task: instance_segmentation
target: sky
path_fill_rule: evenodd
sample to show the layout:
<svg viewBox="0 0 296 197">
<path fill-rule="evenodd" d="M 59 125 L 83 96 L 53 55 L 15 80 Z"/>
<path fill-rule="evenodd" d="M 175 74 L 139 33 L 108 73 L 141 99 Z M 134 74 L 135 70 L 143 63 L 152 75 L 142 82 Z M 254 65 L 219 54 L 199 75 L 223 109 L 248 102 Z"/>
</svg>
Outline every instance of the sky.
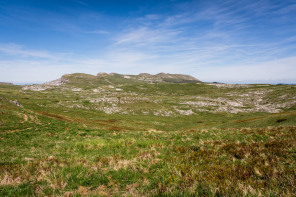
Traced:
<svg viewBox="0 0 296 197">
<path fill-rule="evenodd" d="M 160 72 L 171 73 L 188 74 L 206 82 L 245 83 L 296 83 L 296 0 L 160 0 L 0 0 L 0 81 L 11 82 L 18 84 L 27 83 L 40 83 L 50 81 L 60 77 L 64 74 L 77 73 L 85 73 L 95 75 L 100 72 L 127 74 L 134 74 L 145 73 L 156 74 Z"/>
</svg>

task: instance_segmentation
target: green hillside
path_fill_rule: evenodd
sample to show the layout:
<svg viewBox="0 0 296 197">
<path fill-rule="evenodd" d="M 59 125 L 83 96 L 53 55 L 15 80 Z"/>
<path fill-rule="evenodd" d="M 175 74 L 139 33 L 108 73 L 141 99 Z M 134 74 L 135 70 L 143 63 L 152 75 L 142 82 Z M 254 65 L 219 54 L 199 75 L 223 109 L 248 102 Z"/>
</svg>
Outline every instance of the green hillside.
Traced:
<svg viewBox="0 0 296 197">
<path fill-rule="evenodd" d="M 126 75 L 101 73 L 96 76 L 78 73 L 63 76 L 56 81 L 40 85 L 26 86 L 17 86 L 0 83 L 0 196 L 261 196 L 293 196 L 296 191 L 296 85 L 276 85 L 260 84 L 244 85 L 205 83 L 189 76 L 162 73 L 155 75 L 144 74 L 136 75 Z"/>
</svg>

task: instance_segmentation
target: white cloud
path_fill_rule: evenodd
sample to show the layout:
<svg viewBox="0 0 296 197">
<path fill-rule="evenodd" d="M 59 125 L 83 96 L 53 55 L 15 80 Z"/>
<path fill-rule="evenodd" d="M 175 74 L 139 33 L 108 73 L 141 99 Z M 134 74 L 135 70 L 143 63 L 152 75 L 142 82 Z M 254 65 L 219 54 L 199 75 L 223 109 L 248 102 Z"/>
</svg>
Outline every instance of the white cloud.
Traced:
<svg viewBox="0 0 296 197">
<path fill-rule="evenodd" d="M 145 46 L 153 44 L 156 45 L 167 43 L 173 40 L 173 38 L 177 36 L 180 32 L 179 30 L 161 29 L 162 28 L 156 29 L 150 28 L 146 26 L 143 26 L 138 28 L 128 31 L 128 32 L 118 36 L 116 40 L 115 45 L 126 44 L 132 44 L 135 46 Z"/>
</svg>

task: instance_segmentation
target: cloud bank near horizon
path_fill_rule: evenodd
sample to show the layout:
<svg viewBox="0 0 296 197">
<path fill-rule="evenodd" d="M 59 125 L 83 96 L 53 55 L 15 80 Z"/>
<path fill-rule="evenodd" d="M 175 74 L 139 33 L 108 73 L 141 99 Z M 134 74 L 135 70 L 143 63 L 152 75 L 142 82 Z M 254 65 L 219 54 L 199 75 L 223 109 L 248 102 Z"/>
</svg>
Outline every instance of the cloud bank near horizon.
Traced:
<svg viewBox="0 0 296 197">
<path fill-rule="evenodd" d="M 68 1 L 65 5 L 58 1 L 51 1 L 53 6 L 48 6 L 49 1 L 43 1 L 43 4 L 26 6 L 25 3 L 14 0 L 20 4 L 0 3 L 0 52 L 0 81 L 19 83 L 45 82 L 58 78 L 64 74 L 79 72 L 93 74 L 100 72 L 115 72 L 125 74 L 136 74 L 145 72 L 153 74 L 161 72 L 189 74 L 203 81 L 213 81 L 239 83 L 259 82 L 270 83 L 296 83 L 296 14 L 296 4 L 292 1 L 232 1 L 146 1 L 140 2 L 130 0 L 128 5 L 124 6 L 112 7 L 113 2 L 97 4 L 92 1 Z"/>
</svg>

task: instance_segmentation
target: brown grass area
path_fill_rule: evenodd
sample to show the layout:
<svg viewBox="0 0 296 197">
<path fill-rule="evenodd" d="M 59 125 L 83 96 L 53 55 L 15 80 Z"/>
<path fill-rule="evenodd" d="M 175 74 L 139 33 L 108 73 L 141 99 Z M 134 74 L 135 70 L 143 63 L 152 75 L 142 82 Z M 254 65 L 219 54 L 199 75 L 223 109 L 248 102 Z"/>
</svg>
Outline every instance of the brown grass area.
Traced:
<svg viewBox="0 0 296 197">
<path fill-rule="evenodd" d="M 65 121 L 72 122 L 74 121 L 68 117 L 56 114 L 49 113 L 47 112 L 40 111 L 35 113 L 46 116 L 52 118 Z"/>
<path fill-rule="evenodd" d="M 10 109 L 8 110 L 15 109 L 16 109 L 16 107 L 12 107 L 5 105 L 0 105 L 0 108 L 5 109 Z"/>
<path fill-rule="evenodd" d="M 296 141 L 295 136 L 295 128 L 290 132 L 285 129 L 285 133 L 281 135 L 285 139 L 271 139 L 265 142 L 244 143 L 223 141 L 218 143 L 204 143 L 208 147 L 196 146 L 177 146 L 173 147 L 173 151 L 182 155 L 182 157 L 172 158 L 171 162 L 175 163 L 175 167 L 181 175 L 179 186 L 183 188 L 188 188 L 194 185 L 194 181 L 200 181 L 217 187 L 216 195 L 222 195 L 230 194 L 237 190 L 236 193 L 241 193 L 245 195 L 259 195 L 263 191 L 267 191 L 270 189 L 277 188 L 288 195 L 296 192 L 296 170 L 291 166 L 295 166 L 295 160 L 293 154 L 295 158 Z M 284 131 L 282 127 L 278 132 Z"/>
</svg>

